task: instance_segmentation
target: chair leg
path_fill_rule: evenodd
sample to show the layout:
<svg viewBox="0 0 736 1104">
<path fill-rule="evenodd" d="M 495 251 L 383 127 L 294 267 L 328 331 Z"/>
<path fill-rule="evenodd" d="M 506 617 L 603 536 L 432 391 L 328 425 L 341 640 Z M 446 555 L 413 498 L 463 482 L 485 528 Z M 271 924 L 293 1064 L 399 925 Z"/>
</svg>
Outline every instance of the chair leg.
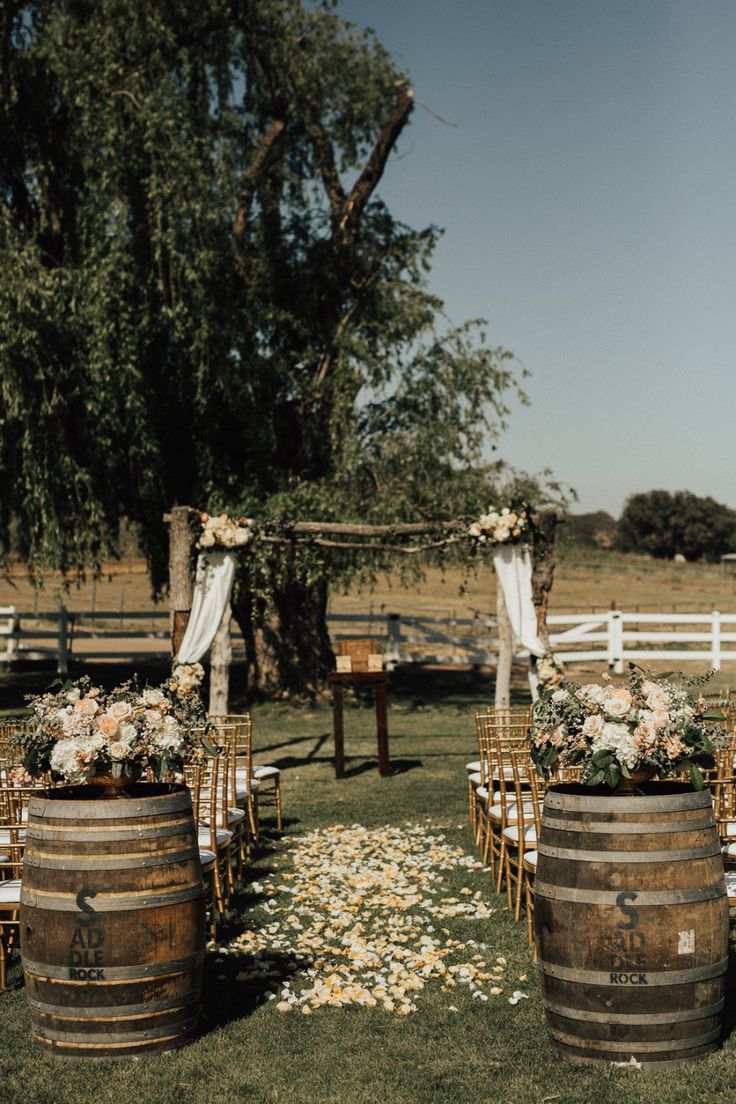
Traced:
<svg viewBox="0 0 736 1104">
<path fill-rule="evenodd" d="M 275 793 L 274 793 L 277 825 L 277 829 L 280 833 L 283 827 L 282 814 L 282 802 L 281 783 L 280 776 L 276 776 L 274 780 L 275 784 Z"/>
</svg>

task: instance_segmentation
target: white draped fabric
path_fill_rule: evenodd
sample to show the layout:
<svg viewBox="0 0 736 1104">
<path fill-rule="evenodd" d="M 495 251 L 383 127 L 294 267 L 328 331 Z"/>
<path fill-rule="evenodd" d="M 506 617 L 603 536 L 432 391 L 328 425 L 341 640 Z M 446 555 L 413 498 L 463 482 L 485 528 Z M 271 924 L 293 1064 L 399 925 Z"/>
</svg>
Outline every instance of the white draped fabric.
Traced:
<svg viewBox="0 0 736 1104">
<path fill-rule="evenodd" d="M 547 650 L 538 637 L 536 614 L 532 599 L 532 562 L 529 548 L 524 545 L 506 545 L 498 545 L 494 550 L 494 567 L 503 592 L 506 606 L 514 635 L 522 647 L 538 658 L 543 656 Z"/>
<path fill-rule="evenodd" d="M 186 631 L 176 658 L 177 663 L 193 663 L 199 661 L 211 646 L 230 599 L 236 563 L 236 553 L 232 550 L 208 552 L 198 556 L 191 612 Z"/>
</svg>

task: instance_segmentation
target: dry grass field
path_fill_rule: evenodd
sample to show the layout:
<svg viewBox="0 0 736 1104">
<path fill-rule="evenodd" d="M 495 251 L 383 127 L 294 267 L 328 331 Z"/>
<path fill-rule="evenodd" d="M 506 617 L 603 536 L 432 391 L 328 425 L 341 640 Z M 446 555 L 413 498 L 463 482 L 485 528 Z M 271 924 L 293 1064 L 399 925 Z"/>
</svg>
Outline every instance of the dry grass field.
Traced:
<svg viewBox="0 0 736 1104">
<path fill-rule="evenodd" d="M 601 612 L 614 608 L 634 612 L 709 612 L 736 613 L 736 572 L 720 565 L 661 562 L 639 556 L 566 548 L 561 548 L 550 606 L 550 613 Z M 105 565 L 99 577 L 66 587 L 59 575 L 48 575 L 41 590 L 34 588 L 21 564 L 13 568 L 8 578 L 0 579 L 0 606 L 11 605 L 26 615 L 54 610 L 62 600 L 70 611 L 107 611 L 115 615 L 96 622 L 99 630 L 135 629 L 143 633 L 166 631 L 166 617 L 126 621 L 126 614 L 134 611 L 166 614 L 166 599 L 154 602 L 144 561 L 137 557 L 129 556 Z M 371 614 L 373 621 L 356 626 L 333 624 L 333 632 L 383 633 L 386 613 L 450 619 L 494 616 L 496 600 L 496 577 L 489 563 L 464 580 L 460 568 L 428 568 L 424 580 L 416 586 L 403 587 L 398 574 L 379 577 L 374 588 L 333 594 L 330 603 L 331 614 Z M 120 649 L 120 641 L 98 638 L 91 643 L 78 638 L 74 644 L 74 654 L 81 657 L 86 648 L 102 651 Z M 727 662 L 713 687 L 736 684 L 736 663 Z M 166 640 L 150 638 L 136 644 L 137 650 L 166 652 Z M 569 669 L 574 678 L 601 674 L 600 663 Z M 441 658 L 458 659 L 455 648 L 441 645 L 429 649 Z M 703 660 L 675 665 L 699 672 L 709 665 L 707 655 Z M 47 622 L 51 639 L 39 643 L 53 648 L 53 622 Z M 238 634 L 234 634 L 236 656 L 242 656 Z"/>
<path fill-rule="evenodd" d="M 551 600 L 551 612 L 589 612 L 617 608 L 626 610 L 691 612 L 706 611 L 736 612 L 736 571 L 713 564 L 670 563 L 633 555 L 572 549 L 561 550 Z M 461 570 L 452 566 L 445 572 L 429 567 L 421 584 L 405 589 L 397 575 L 381 576 L 374 589 L 332 595 L 330 612 L 422 613 L 456 617 L 487 616 L 495 613 L 495 575 L 489 564 L 464 581 Z M 22 565 L 15 565 L 7 578 L 0 577 L 0 606 L 10 605 L 27 612 L 54 608 L 62 599 L 70 610 L 138 611 L 166 607 L 154 603 L 145 564 L 140 558 L 129 557 L 105 564 L 99 577 L 67 586 L 57 573 L 45 576 L 43 589 L 35 590 Z"/>
</svg>

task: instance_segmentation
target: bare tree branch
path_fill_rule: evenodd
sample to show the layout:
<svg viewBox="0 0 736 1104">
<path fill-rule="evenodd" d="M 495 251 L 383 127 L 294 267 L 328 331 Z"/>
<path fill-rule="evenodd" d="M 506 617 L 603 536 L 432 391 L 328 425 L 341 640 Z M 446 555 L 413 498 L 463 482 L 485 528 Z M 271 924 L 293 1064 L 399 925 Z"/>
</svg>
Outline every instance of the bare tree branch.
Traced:
<svg viewBox="0 0 736 1104">
<path fill-rule="evenodd" d="M 284 118 L 276 118 L 262 137 L 254 154 L 253 158 L 244 175 L 233 220 L 233 239 L 238 267 L 242 273 L 246 274 L 246 242 L 249 217 L 255 191 L 258 181 L 273 156 L 278 143 L 285 130 L 286 124 Z"/>
<path fill-rule="evenodd" d="M 333 233 L 333 240 L 337 245 L 344 246 L 350 244 L 359 224 L 364 209 L 381 178 L 390 153 L 394 146 L 414 107 L 415 99 L 412 89 L 404 82 L 398 82 L 396 86 L 396 98 L 393 110 L 383 125 L 366 164 L 345 201 Z"/>
</svg>

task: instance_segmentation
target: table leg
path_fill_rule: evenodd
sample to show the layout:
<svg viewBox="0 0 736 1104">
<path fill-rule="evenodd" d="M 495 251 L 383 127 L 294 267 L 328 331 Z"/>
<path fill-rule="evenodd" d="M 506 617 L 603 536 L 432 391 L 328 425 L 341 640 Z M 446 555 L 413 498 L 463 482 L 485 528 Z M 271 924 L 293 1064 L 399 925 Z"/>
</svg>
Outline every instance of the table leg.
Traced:
<svg viewBox="0 0 736 1104">
<path fill-rule="evenodd" d="M 343 710 L 343 686 L 335 682 L 332 687 L 333 705 L 333 725 L 335 752 L 334 759 L 336 778 L 343 778 L 345 774 L 344 743 Z"/>
<path fill-rule="evenodd" d="M 387 715 L 386 682 L 376 684 L 375 690 L 376 696 L 376 714 L 378 749 L 379 774 L 384 777 L 390 774 L 389 747 Z"/>
</svg>

